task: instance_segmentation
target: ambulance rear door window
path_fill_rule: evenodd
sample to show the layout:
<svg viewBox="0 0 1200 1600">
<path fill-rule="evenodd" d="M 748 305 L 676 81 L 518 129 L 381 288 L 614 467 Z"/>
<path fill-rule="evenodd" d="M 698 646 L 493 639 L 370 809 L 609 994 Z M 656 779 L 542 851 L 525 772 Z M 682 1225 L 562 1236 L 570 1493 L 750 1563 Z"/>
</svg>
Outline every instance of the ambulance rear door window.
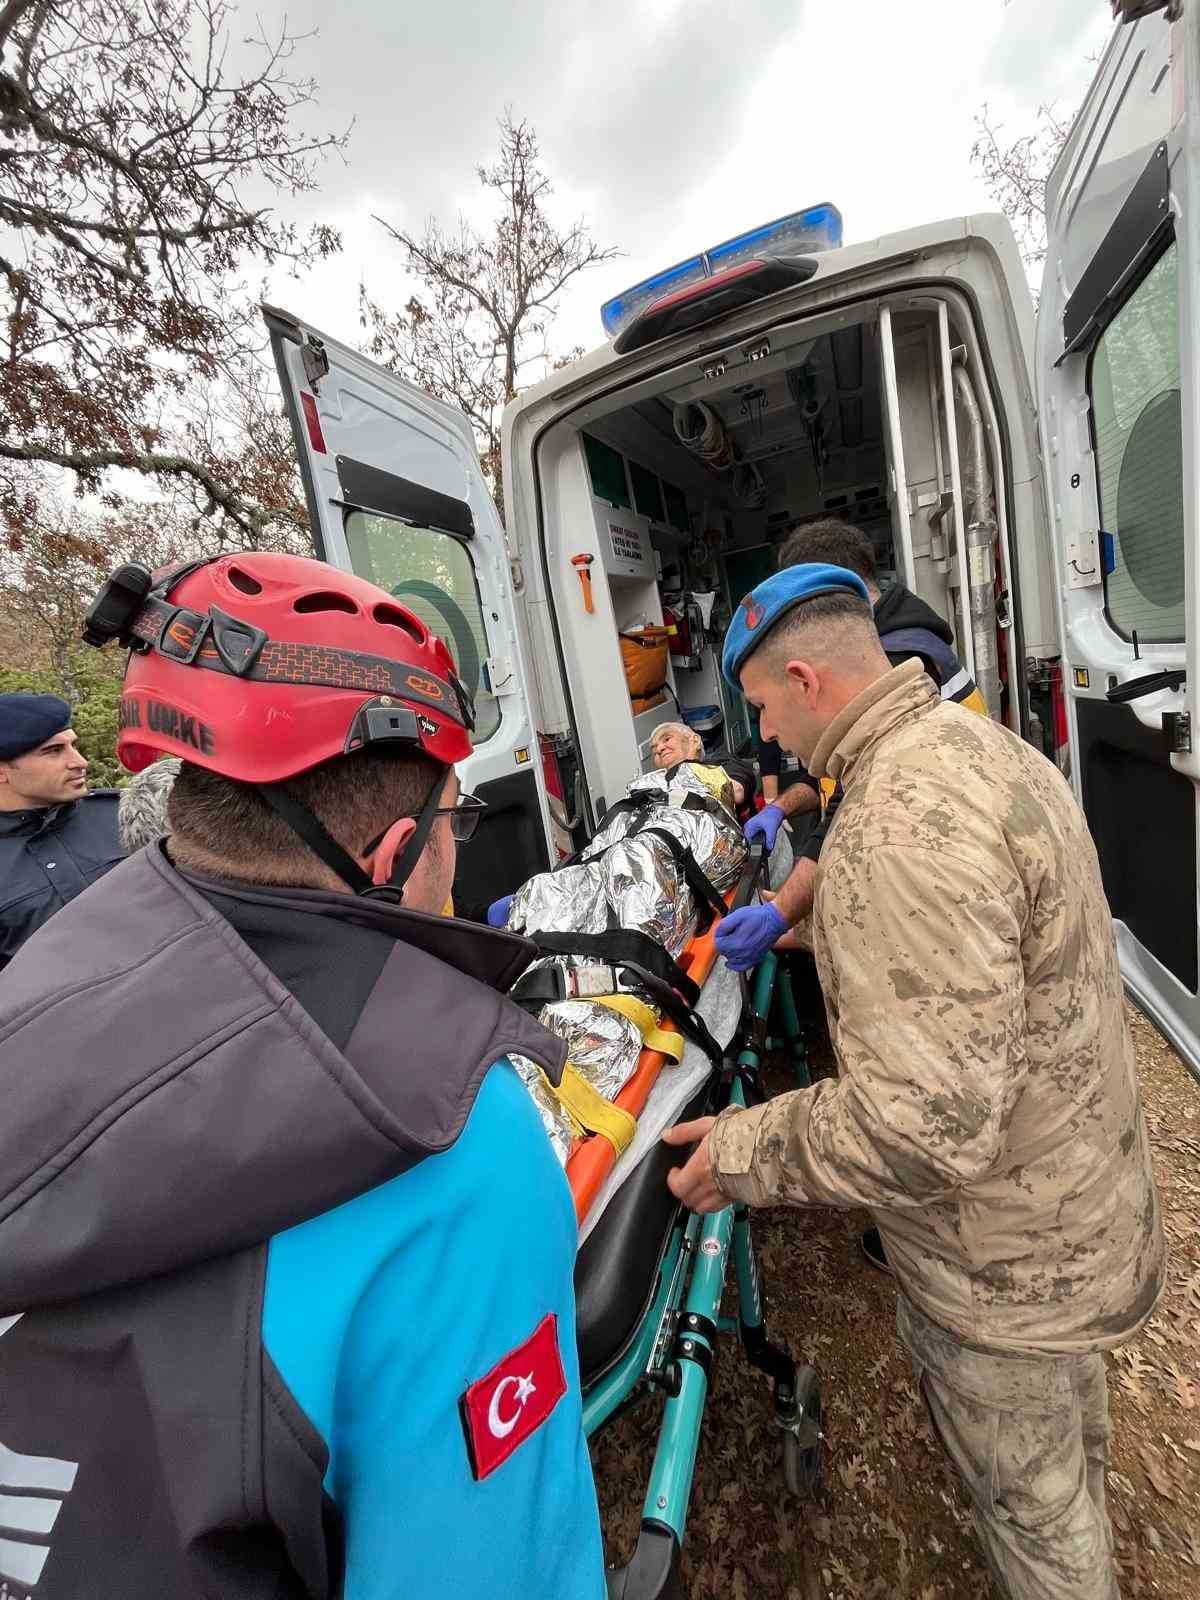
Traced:
<svg viewBox="0 0 1200 1600">
<path fill-rule="evenodd" d="M 494 735 L 501 718 L 500 703 L 490 690 L 485 667 L 489 652 L 479 590 L 469 550 L 463 541 L 434 529 L 416 527 L 377 513 L 355 510 L 346 515 L 345 534 L 354 572 L 384 589 L 423 620 L 428 628 L 449 646 L 461 679 L 474 698 L 476 725 L 472 741 L 477 745 Z"/>
</svg>

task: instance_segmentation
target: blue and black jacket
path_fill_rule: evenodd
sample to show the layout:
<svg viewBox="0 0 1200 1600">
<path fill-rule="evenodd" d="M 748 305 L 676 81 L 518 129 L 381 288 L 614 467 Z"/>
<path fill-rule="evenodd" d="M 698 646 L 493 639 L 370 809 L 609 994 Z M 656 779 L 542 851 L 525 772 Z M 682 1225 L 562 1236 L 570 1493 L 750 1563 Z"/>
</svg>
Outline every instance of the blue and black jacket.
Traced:
<svg viewBox="0 0 1200 1600">
<path fill-rule="evenodd" d="M 875 603 L 873 615 L 882 648 L 893 668 L 917 658 L 938 687 L 941 698 L 965 705 L 985 716 L 988 709 L 974 680 L 954 651 L 954 634 L 949 624 L 915 593 L 897 582 Z M 800 847 L 800 857 L 816 861 L 841 801 L 840 785 L 828 796 L 821 816 Z M 757 747 L 763 776 L 781 775 L 781 753 L 777 742 L 759 740 Z M 819 783 L 802 767 L 797 780 L 819 790 Z"/>
<path fill-rule="evenodd" d="M 0 1468 L 0 1576 L 20 1600 L 87 1600 L 111 1594 L 214 1600 L 527 1600 L 602 1600 L 604 1585 L 598 1515 L 582 1427 L 572 1280 L 577 1235 L 570 1195 L 531 1101 L 507 1059 L 515 1051 L 560 1074 L 563 1047 L 503 995 L 532 952 L 514 936 L 339 895 L 200 882 L 176 873 L 160 849 L 140 852 L 81 895 L 22 948 L 0 982 Z M 542 1367 L 524 1357 L 536 1336 Z M 479 1455 L 489 1425 L 496 1449 Z"/>
<path fill-rule="evenodd" d="M 927 673 L 938 687 L 942 699 L 964 704 L 986 715 L 986 706 L 972 677 L 955 653 L 953 631 L 949 624 L 912 590 L 897 582 L 874 605 L 874 619 L 882 647 L 894 667 L 916 657 L 921 660 Z"/>
</svg>

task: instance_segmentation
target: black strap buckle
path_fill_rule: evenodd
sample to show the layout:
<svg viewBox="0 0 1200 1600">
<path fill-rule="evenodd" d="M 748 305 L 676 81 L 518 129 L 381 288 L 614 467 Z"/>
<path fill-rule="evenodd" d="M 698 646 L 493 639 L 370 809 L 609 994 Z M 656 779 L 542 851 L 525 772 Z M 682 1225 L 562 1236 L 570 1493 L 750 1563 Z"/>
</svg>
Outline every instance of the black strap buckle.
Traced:
<svg viewBox="0 0 1200 1600">
<path fill-rule="evenodd" d="M 522 974 L 510 992 L 510 997 L 523 1006 L 536 1001 L 539 1005 L 567 1000 L 590 1000 L 605 999 L 612 995 L 633 992 L 634 988 L 624 976 L 623 963 L 588 962 L 578 967 L 569 966 L 564 957 Z"/>
<path fill-rule="evenodd" d="M 159 651 L 170 659 L 183 664 L 192 664 L 204 643 L 210 624 L 208 616 L 185 607 L 178 607 L 171 610 L 163 620 L 156 643 Z"/>
<path fill-rule="evenodd" d="M 213 642 L 222 663 L 229 672 L 236 676 L 245 676 L 251 671 L 269 637 L 263 630 L 230 615 L 213 605 L 209 613 Z"/>
<path fill-rule="evenodd" d="M 701 991 L 694 981 L 681 969 L 664 948 L 644 933 L 617 927 L 602 934 L 535 932 L 530 936 L 543 954 L 573 956 L 625 967 L 636 961 L 638 971 L 645 969 L 657 975 L 665 985 L 677 991 L 689 1005 L 696 1005 Z"/>
<path fill-rule="evenodd" d="M 558 1003 L 567 997 L 565 980 L 561 969 L 556 963 L 521 974 L 509 992 L 509 997 L 517 1004 L 531 1010 L 539 1010 L 543 1005 Z"/>
</svg>

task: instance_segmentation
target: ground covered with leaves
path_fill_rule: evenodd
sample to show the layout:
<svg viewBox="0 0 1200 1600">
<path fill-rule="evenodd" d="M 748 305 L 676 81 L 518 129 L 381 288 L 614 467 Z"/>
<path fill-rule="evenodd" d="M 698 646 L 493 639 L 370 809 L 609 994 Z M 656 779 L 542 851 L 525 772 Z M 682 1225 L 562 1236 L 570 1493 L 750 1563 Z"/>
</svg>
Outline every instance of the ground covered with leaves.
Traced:
<svg viewBox="0 0 1200 1600">
<path fill-rule="evenodd" d="M 894 1287 L 862 1258 L 857 1241 L 866 1217 L 858 1214 L 778 1210 L 757 1214 L 756 1237 L 767 1288 L 768 1331 L 821 1371 L 827 1440 L 824 1489 L 816 1502 L 791 1501 L 783 1484 L 779 1437 L 771 1422 L 770 1382 L 748 1367 L 731 1341 L 723 1341 L 704 1427 L 684 1554 L 685 1591 L 696 1600 L 936 1600 L 984 1600 L 991 1592 L 959 1487 L 943 1461 L 894 1333 Z M 1125 1596 L 1191 1600 L 1200 1593 L 1200 1086 L 1148 1022 L 1135 1012 L 1131 1017 L 1170 1249 L 1169 1285 L 1153 1318 L 1138 1339 L 1109 1359 L 1114 1441 L 1109 1493 Z M 609 1561 L 626 1561 L 634 1549 L 657 1432 L 660 1402 L 649 1397 L 612 1423 L 592 1447 Z"/>
</svg>

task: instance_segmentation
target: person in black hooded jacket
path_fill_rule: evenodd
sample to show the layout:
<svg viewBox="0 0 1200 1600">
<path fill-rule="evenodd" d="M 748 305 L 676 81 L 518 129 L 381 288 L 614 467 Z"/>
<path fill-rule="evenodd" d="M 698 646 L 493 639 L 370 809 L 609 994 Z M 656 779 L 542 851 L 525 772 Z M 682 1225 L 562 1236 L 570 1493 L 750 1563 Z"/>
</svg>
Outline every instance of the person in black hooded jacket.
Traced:
<svg viewBox="0 0 1200 1600">
<path fill-rule="evenodd" d="M 954 633 L 947 621 L 910 589 L 897 581 L 884 593 L 879 589 L 874 548 L 864 532 L 838 519 L 831 518 L 812 523 L 793 526 L 779 551 L 778 569 L 804 563 L 823 563 L 843 567 L 859 575 L 866 583 L 881 644 L 893 667 L 918 658 L 937 686 L 942 696 L 986 716 L 988 710 L 977 685 L 954 651 Z M 829 795 L 824 815 L 802 852 L 802 857 L 815 862 L 841 795 Z M 780 773 L 781 753 L 773 741 L 759 747 L 760 765 L 765 778 Z M 818 784 L 801 768 L 798 782 L 819 797 Z M 813 803 L 800 794 L 798 812 L 813 809 Z M 777 794 L 767 794 L 768 802 L 775 802 Z"/>
<path fill-rule="evenodd" d="M 805 563 L 824 563 L 849 569 L 864 580 L 873 605 L 875 623 L 886 655 L 894 667 L 916 657 L 939 688 L 941 696 L 986 716 L 986 704 L 972 677 L 955 654 L 953 629 L 923 599 L 898 582 L 884 594 L 879 588 L 873 544 L 861 530 L 834 518 L 792 527 L 779 552 L 778 569 Z M 787 799 L 768 794 L 768 813 L 775 806 L 778 818 L 761 813 L 754 825 L 770 848 L 783 821 L 825 804 L 822 818 L 798 851 L 798 864 L 807 861 L 811 864 L 803 875 L 808 897 L 788 923 L 791 927 L 811 908 L 812 871 L 840 800 L 840 791 L 834 789 L 823 797 L 816 781 L 802 767 Z M 758 747 L 763 778 L 780 772 L 779 747 L 772 742 Z"/>
<path fill-rule="evenodd" d="M 987 708 L 978 687 L 955 653 L 953 630 L 923 599 L 898 582 L 882 595 L 875 582 L 873 552 L 869 541 L 859 536 L 872 571 L 861 572 L 872 598 L 875 624 L 886 654 L 893 667 L 915 657 L 921 659 L 928 674 L 938 686 L 943 699 L 955 701 L 986 716 Z M 803 529 L 794 542 L 803 548 Z"/>
</svg>

